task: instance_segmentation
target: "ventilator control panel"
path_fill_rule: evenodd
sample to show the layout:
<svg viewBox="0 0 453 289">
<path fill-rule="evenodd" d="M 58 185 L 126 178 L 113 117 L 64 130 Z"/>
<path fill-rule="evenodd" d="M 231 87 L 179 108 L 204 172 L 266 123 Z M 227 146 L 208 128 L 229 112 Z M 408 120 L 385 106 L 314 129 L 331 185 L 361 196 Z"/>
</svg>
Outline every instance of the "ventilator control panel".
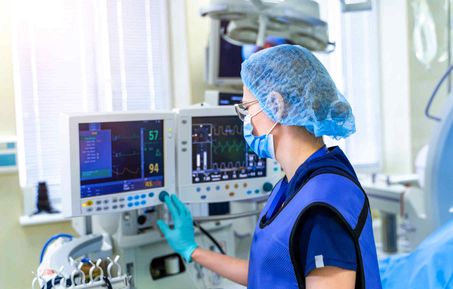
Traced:
<svg viewBox="0 0 453 289">
<path fill-rule="evenodd" d="M 249 148 L 244 139 L 242 122 L 236 115 L 232 107 L 207 107 L 179 110 L 177 116 L 178 137 L 177 146 L 178 190 L 181 198 L 187 202 L 219 202 L 255 198 L 268 194 L 281 175 L 280 167 L 276 161 L 260 158 Z"/>
</svg>

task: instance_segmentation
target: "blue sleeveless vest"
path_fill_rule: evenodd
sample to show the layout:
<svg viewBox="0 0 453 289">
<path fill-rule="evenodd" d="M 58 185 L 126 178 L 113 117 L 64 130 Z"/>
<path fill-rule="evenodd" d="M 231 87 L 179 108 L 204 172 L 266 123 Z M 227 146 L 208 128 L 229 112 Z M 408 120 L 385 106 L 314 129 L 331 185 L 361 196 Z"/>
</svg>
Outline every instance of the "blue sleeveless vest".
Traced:
<svg viewBox="0 0 453 289">
<path fill-rule="evenodd" d="M 309 209 L 315 207 L 324 207 L 330 209 L 341 223 L 345 225 L 353 238 L 357 254 L 356 288 L 382 289 L 372 228 L 372 223 L 368 200 L 356 177 L 351 166 L 339 148 L 331 148 L 330 151 L 335 151 L 340 157 L 327 156 L 311 163 L 305 177 L 294 194 L 285 202 L 280 210 L 267 221 L 265 217 L 280 188 L 281 180 L 274 188 L 260 216 L 253 238 L 249 263 L 248 288 L 255 289 L 264 289 L 268 288 L 277 289 L 305 288 L 305 279 L 302 266 L 305 262 L 298 260 L 298 247 L 294 240 L 304 224 L 304 214 Z"/>
</svg>

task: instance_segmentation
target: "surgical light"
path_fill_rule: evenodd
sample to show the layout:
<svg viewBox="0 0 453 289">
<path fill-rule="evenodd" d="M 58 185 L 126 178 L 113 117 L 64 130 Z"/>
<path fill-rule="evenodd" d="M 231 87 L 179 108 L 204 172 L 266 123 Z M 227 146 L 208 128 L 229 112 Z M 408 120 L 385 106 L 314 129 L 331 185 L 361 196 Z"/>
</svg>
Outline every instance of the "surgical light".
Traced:
<svg viewBox="0 0 453 289">
<path fill-rule="evenodd" d="M 239 44 L 255 44 L 262 47 L 267 36 L 274 36 L 291 40 L 293 43 L 301 45 L 313 51 L 324 51 L 329 47 L 328 32 L 328 24 L 320 19 L 319 4 L 314 1 L 306 0 L 271 1 L 255 0 L 249 1 L 245 0 L 214 0 L 208 5 L 203 7 L 200 11 L 202 16 L 208 16 L 214 19 L 221 20 L 228 20 L 229 24 L 223 36 L 228 41 Z"/>
</svg>

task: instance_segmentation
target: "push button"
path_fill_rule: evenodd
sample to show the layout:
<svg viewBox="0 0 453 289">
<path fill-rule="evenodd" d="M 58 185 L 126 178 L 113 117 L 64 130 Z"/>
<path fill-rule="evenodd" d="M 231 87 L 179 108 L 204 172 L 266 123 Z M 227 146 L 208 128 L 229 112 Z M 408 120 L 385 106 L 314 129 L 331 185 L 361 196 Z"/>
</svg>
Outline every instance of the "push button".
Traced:
<svg viewBox="0 0 453 289">
<path fill-rule="evenodd" d="M 93 201 L 90 200 L 82 204 L 82 207 L 91 207 L 93 205 Z"/>
<path fill-rule="evenodd" d="M 263 184 L 263 190 L 264 192 L 268 192 L 272 191 L 273 187 L 273 185 L 271 183 L 267 182 Z"/>
</svg>

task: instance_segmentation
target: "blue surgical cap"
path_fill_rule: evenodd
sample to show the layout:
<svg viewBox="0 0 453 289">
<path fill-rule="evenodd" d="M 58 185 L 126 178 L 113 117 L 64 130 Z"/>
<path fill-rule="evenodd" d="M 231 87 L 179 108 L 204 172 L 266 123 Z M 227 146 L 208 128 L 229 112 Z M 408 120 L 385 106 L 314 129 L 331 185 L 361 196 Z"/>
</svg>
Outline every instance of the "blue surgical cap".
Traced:
<svg viewBox="0 0 453 289">
<path fill-rule="evenodd" d="M 300 46 L 285 44 L 262 50 L 254 54 L 242 63 L 241 76 L 243 83 L 258 100 L 265 113 L 273 120 L 289 126 L 301 126 L 317 137 L 326 135 L 338 139 L 347 137 L 355 132 L 355 122 L 351 107 L 345 98 L 337 89 L 326 69 L 310 51 Z"/>
</svg>

